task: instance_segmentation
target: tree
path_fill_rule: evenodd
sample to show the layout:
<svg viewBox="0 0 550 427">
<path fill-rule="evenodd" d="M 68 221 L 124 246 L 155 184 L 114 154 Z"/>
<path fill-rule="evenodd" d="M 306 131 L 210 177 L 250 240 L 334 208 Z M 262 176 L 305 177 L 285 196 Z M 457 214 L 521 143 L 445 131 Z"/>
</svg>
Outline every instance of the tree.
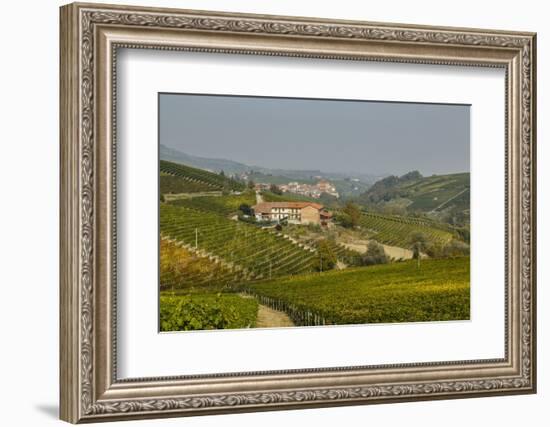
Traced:
<svg viewBox="0 0 550 427">
<path fill-rule="evenodd" d="M 244 203 L 239 206 L 239 210 L 245 215 L 249 215 L 249 216 L 253 214 L 251 207 L 251 206 L 245 203 Z"/>
<path fill-rule="evenodd" d="M 358 226 L 360 221 L 361 214 L 361 210 L 360 209 L 357 205 L 352 202 L 347 202 L 343 210 L 343 211 L 349 218 L 350 228 L 354 228 Z"/>
<path fill-rule="evenodd" d="M 275 184 L 271 184 L 270 187 L 270 191 L 275 194 L 280 195 L 284 194 L 283 193 L 281 189 L 276 185 Z"/>
<path fill-rule="evenodd" d="M 349 215 L 343 212 L 338 214 L 335 217 L 335 221 L 340 225 L 343 227 L 347 228 L 351 228 L 353 227 L 351 219 Z"/>
<path fill-rule="evenodd" d="M 470 251 L 470 248 L 468 244 L 458 240 L 454 239 L 443 248 L 442 253 L 443 256 L 452 258 L 457 257 L 469 255 Z"/>
<path fill-rule="evenodd" d="M 225 177 L 225 174 L 223 170 L 221 170 L 219 174 L 220 176 Z"/>
<path fill-rule="evenodd" d="M 410 235 L 409 241 L 410 243 L 410 247 L 413 252 L 413 258 L 417 260 L 417 268 L 421 267 L 420 266 L 420 261 L 422 254 L 426 249 L 428 245 L 428 240 L 424 233 L 419 232 L 415 232 Z"/>
<path fill-rule="evenodd" d="M 362 260 L 364 265 L 384 264 L 389 262 L 389 258 L 386 254 L 383 246 L 375 241 L 371 240 L 368 244 L 366 253 L 364 255 Z"/>
<path fill-rule="evenodd" d="M 255 187 L 255 183 L 251 178 L 248 182 L 248 188 L 250 189 L 254 189 Z"/>
<path fill-rule="evenodd" d="M 316 267 L 317 271 L 321 272 L 333 269 L 337 263 L 337 258 L 326 239 L 321 239 L 318 244 L 318 264 Z"/>
</svg>

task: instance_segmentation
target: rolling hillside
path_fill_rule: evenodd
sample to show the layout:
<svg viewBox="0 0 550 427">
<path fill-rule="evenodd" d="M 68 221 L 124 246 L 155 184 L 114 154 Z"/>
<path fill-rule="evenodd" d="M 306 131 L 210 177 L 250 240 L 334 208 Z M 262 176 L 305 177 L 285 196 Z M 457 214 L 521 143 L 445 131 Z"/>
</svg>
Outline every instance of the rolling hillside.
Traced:
<svg viewBox="0 0 550 427">
<path fill-rule="evenodd" d="M 180 206 L 202 211 L 216 213 L 226 216 L 238 213 L 241 205 L 245 204 L 250 206 L 256 204 L 256 197 L 254 192 L 248 190 L 242 194 L 236 195 L 228 195 L 193 197 L 191 198 L 175 200 L 170 203 L 174 206 Z"/>
<path fill-rule="evenodd" d="M 409 247 L 411 243 L 410 238 L 415 233 L 422 233 L 430 241 L 437 244 L 444 244 L 449 243 L 452 239 L 457 237 L 456 233 L 450 228 L 436 222 L 411 217 L 395 216 L 363 212 L 360 218 L 360 226 L 365 229 L 370 233 L 372 239 L 384 244 L 405 248 Z"/>
<path fill-rule="evenodd" d="M 315 253 L 303 248 L 280 235 L 245 223 L 230 220 L 218 214 L 165 204 L 160 205 L 160 229 L 162 237 L 174 240 L 186 244 L 190 248 L 218 257 L 227 264 L 238 270 L 243 270 L 249 278 L 261 278 L 300 274 L 314 271 L 317 259 Z"/>
<path fill-rule="evenodd" d="M 464 173 L 441 175 L 435 175 L 428 177 L 424 177 L 417 172 L 411 172 L 400 177 L 391 176 L 378 181 L 358 199 L 360 203 L 367 205 L 400 207 L 410 212 L 421 212 L 435 215 L 447 211 L 468 213 L 470 208 L 470 173 Z"/>
<path fill-rule="evenodd" d="M 165 195 L 167 194 L 200 193 L 204 192 L 221 191 L 219 189 L 205 182 L 199 181 L 195 181 L 163 172 L 160 173 L 160 193 Z"/>
<path fill-rule="evenodd" d="M 277 312 L 289 321 L 282 326 L 457 320 L 469 319 L 469 258 L 450 253 L 440 258 L 396 262 L 404 257 L 391 255 L 388 264 L 374 265 L 367 263 L 368 253 L 357 248 L 374 240 L 390 247 L 410 248 L 412 234 L 422 233 L 429 242 L 442 247 L 450 246 L 461 238 L 455 228 L 438 221 L 437 215 L 460 206 L 469 207 L 469 174 L 461 174 L 425 178 L 414 172 L 400 178 L 393 177 L 375 186 L 362 209 L 356 205 L 357 220 L 351 227 L 337 218 L 346 209 L 339 199 L 328 201 L 314 199 L 326 205 L 335 216 L 330 228 L 312 224 L 267 224 L 255 221 L 242 205 L 252 206 L 259 201 L 296 201 L 305 197 L 287 194 L 277 195 L 267 190 L 259 194 L 227 176 L 163 160 L 160 164 L 161 201 L 160 206 L 160 324 L 163 331 L 264 327 L 274 327 L 272 323 L 265 323 L 267 310 Z M 369 207 L 405 201 L 408 208 L 425 214 L 411 215 L 406 212 L 400 215 L 375 213 Z"/>
<path fill-rule="evenodd" d="M 245 188 L 243 184 L 222 175 L 184 165 L 163 160 L 160 160 L 161 184 L 161 190 L 163 187 L 163 176 L 170 175 L 186 180 L 190 190 L 195 190 L 190 192 L 197 191 L 195 187 L 199 188 L 199 191 L 217 191 L 228 190 L 241 191 Z M 164 189 L 168 189 L 169 182 L 166 181 Z M 179 182 L 179 185 L 185 187 L 183 182 Z"/>
<path fill-rule="evenodd" d="M 456 320 L 469 319 L 469 285 L 470 265 L 468 256 L 463 258 L 432 260 L 423 261 L 421 268 L 417 268 L 414 261 L 395 263 L 364 268 L 358 268 L 327 272 L 322 275 L 310 275 L 244 284 L 243 289 L 257 297 L 260 302 L 286 312 L 297 325 L 349 324 Z"/>
<path fill-rule="evenodd" d="M 163 160 L 188 165 L 195 168 L 205 169 L 217 173 L 223 170 L 226 173 L 232 174 L 244 172 L 250 170 L 250 167 L 244 164 L 226 159 L 221 159 L 207 158 L 191 155 L 170 147 L 160 144 L 160 159 Z"/>
<path fill-rule="evenodd" d="M 184 290 L 188 292 L 211 291 L 220 291 L 244 280 L 244 272 L 232 269 L 228 266 L 221 262 L 217 262 L 206 256 L 202 256 L 170 240 L 163 238 L 160 242 L 160 286 L 161 290 L 179 291 Z"/>
</svg>

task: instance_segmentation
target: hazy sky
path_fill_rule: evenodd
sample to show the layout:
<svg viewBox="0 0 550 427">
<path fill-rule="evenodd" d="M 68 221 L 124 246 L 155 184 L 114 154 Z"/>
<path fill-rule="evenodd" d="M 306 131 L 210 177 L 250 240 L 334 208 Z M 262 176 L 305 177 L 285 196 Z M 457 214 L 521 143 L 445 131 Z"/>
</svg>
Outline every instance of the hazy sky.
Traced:
<svg viewBox="0 0 550 427">
<path fill-rule="evenodd" d="M 271 168 L 292 169 L 317 169 L 327 172 L 356 172 L 378 174 L 402 174 L 411 170 L 417 170 L 426 175 L 469 171 L 470 141 L 470 107 L 464 105 L 429 104 L 275 98 L 175 94 L 160 94 L 160 143 L 189 154 L 204 157 L 229 159 L 247 164 Z"/>
</svg>

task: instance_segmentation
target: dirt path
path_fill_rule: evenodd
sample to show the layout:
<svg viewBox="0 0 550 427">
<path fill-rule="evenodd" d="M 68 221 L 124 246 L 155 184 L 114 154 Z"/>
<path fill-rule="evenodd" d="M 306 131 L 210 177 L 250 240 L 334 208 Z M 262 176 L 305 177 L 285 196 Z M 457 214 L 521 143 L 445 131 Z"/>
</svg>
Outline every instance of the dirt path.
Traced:
<svg viewBox="0 0 550 427">
<path fill-rule="evenodd" d="M 271 308 L 261 304 L 258 304 L 258 311 L 256 323 L 256 328 L 281 327 L 295 326 L 293 322 L 286 313 Z M 242 293 L 238 294 L 243 298 L 254 298 L 253 296 Z"/>
<path fill-rule="evenodd" d="M 264 202 L 263 197 L 259 191 L 256 191 L 256 204 L 259 204 Z"/>
<path fill-rule="evenodd" d="M 290 319 L 286 313 L 280 311 L 274 310 L 268 307 L 263 305 L 259 305 L 258 314 L 256 324 L 256 328 L 277 327 L 282 327 L 295 326 L 291 319 Z"/>
<path fill-rule="evenodd" d="M 396 259 L 412 259 L 413 253 L 411 250 L 394 246 L 387 245 L 381 244 L 384 248 L 385 253 L 389 256 Z M 357 241 L 353 243 L 343 242 L 341 244 L 346 247 L 364 254 L 367 251 L 368 241 Z"/>
</svg>

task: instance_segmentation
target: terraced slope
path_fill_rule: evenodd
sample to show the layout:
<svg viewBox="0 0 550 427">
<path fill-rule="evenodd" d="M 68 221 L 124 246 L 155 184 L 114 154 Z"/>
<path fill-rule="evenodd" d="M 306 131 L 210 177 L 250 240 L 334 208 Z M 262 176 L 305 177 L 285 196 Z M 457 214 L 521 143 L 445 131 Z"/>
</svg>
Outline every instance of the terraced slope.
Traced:
<svg viewBox="0 0 550 427">
<path fill-rule="evenodd" d="M 406 192 L 408 197 L 412 202 L 408 209 L 426 211 L 437 210 L 452 206 L 463 209 L 469 209 L 470 185 L 470 173 L 464 173 L 462 174 L 440 175 L 424 178 L 418 182 L 402 186 L 402 190 Z"/>
<path fill-rule="evenodd" d="M 379 206 L 390 205 L 400 205 L 412 212 L 434 213 L 444 210 L 452 210 L 458 212 L 468 211 L 470 207 L 470 173 L 461 173 L 423 177 L 417 172 L 411 172 L 400 177 L 390 176 L 376 182 L 373 186 L 360 196 L 360 201 L 368 204 L 374 204 Z"/>
<path fill-rule="evenodd" d="M 221 262 L 217 262 L 205 256 L 201 256 L 178 244 L 167 239 L 161 239 L 160 244 L 160 285 L 161 291 L 168 290 L 172 291 L 190 293 L 208 291 L 218 291 L 230 288 L 235 284 L 245 280 L 245 276 L 242 271 L 233 269 Z"/>
<path fill-rule="evenodd" d="M 449 228 L 448 229 L 443 225 L 431 221 L 408 217 L 394 216 L 362 212 L 360 220 L 360 225 L 372 234 L 371 238 L 379 242 L 384 244 L 406 248 L 410 246 L 410 240 L 412 235 L 419 232 L 425 235 L 428 239 L 434 243 L 445 244 L 451 241 L 455 236 L 454 232 Z"/>
<path fill-rule="evenodd" d="M 328 246 L 338 260 L 350 266 L 357 265 L 361 265 L 361 254 L 358 252 L 340 245 L 333 240 L 329 239 L 324 240 Z"/>
<path fill-rule="evenodd" d="M 318 249 L 321 242 L 325 245 L 336 259 L 341 262 L 349 266 L 356 266 L 362 264 L 361 259 L 361 254 L 356 251 L 339 244 L 332 239 L 322 238 L 324 239 L 299 240 L 303 243 L 308 247 Z"/>
<path fill-rule="evenodd" d="M 244 185 L 236 181 L 221 175 L 211 172 L 172 162 L 161 160 L 160 163 L 160 169 L 161 173 L 164 173 L 182 178 L 194 183 L 199 183 L 208 187 L 211 191 L 228 189 L 229 190 L 240 191 L 244 189 Z"/>
<path fill-rule="evenodd" d="M 192 248 L 217 256 L 236 269 L 243 269 L 248 278 L 265 278 L 300 274 L 313 271 L 313 264 L 316 260 L 315 253 L 301 247 L 287 239 L 269 231 L 244 223 L 230 220 L 215 213 L 200 211 L 183 207 L 161 204 L 160 209 L 160 224 L 161 236 L 181 242 Z"/>
<path fill-rule="evenodd" d="M 160 178 L 160 194 L 175 194 L 190 193 L 209 192 L 215 190 L 212 186 L 206 183 L 199 181 L 192 181 L 182 177 L 161 173 Z"/>
<path fill-rule="evenodd" d="M 210 196 L 194 197 L 187 199 L 174 200 L 171 204 L 175 206 L 180 206 L 198 210 L 216 213 L 223 215 L 227 215 L 238 212 L 239 208 L 242 204 L 246 204 L 250 206 L 254 205 L 256 201 L 256 197 L 254 192 L 248 191 L 239 195 L 215 196 Z"/>
</svg>

